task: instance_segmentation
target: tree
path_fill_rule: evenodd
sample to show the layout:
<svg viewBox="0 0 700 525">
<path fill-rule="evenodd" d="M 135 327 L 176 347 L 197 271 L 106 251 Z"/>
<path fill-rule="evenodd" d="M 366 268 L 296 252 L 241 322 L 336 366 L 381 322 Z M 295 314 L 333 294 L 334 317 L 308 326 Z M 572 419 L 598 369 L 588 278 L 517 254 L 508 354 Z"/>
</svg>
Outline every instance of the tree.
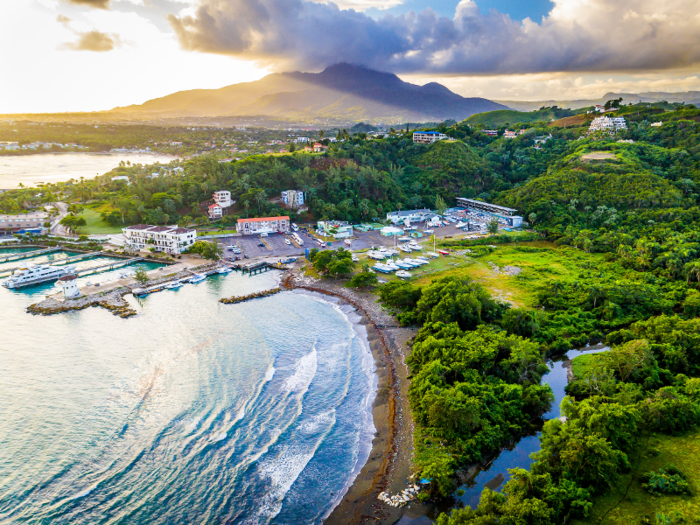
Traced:
<svg viewBox="0 0 700 525">
<path fill-rule="evenodd" d="M 134 277 L 139 284 L 144 285 L 150 280 L 145 269 L 140 266 L 135 269 Z"/>
<path fill-rule="evenodd" d="M 223 248 L 218 243 L 214 242 L 204 242 L 202 248 L 201 254 L 203 258 L 212 261 L 216 261 L 220 260 L 223 253 Z"/>
<path fill-rule="evenodd" d="M 492 234 L 496 234 L 498 231 L 499 224 L 498 219 L 494 218 L 487 223 L 487 228 L 488 232 Z"/>
<path fill-rule="evenodd" d="M 364 289 L 372 288 L 378 284 L 378 279 L 375 273 L 371 271 L 367 265 L 365 265 L 362 270 L 362 271 L 352 277 L 348 284 L 348 286 L 355 288 Z"/>
<path fill-rule="evenodd" d="M 435 204 L 437 213 L 441 215 L 443 215 L 447 209 L 447 205 L 444 199 L 439 195 L 437 195 L 435 199 Z"/>
</svg>

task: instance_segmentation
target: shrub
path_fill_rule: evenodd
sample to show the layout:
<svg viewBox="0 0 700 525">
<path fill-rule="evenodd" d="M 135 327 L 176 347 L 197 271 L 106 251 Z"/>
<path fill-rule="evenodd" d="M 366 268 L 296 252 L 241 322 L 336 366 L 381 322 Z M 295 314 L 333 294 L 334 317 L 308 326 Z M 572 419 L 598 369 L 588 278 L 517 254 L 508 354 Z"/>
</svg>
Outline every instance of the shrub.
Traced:
<svg viewBox="0 0 700 525">
<path fill-rule="evenodd" d="M 643 488 L 654 495 L 692 495 L 691 485 L 686 481 L 685 476 L 678 468 L 673 465 L 668 466 L 661 468 L 658 472 L 652 471 L 643 474 L 641 478 Z"/>
</svg>

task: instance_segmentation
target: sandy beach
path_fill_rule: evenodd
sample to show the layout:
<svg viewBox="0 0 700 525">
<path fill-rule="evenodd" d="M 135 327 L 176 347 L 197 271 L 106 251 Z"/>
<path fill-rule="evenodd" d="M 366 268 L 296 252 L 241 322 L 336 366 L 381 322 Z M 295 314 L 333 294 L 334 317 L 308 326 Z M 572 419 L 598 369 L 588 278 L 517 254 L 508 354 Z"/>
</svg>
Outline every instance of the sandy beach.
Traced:
<svg viewBox="0 0 700 525">
<path fill-rule="evenodd" d="M 414 500 L 404 507 L 391 507 L 377 498 L 382 491 L 395 494 L 406 488 L 413 471 L 412 459 L 413 449 L 413 425 L 408 398 L 409 383 L 406 356 L 410 349 L 410 343 L 418 329 L 401 327 L 393 317 L 386 313 L 376 301 L 375 295 L 343 287 L 343 282 L 314 279 L 300 274 L 297 269 L 282 284 L 293 288 L 335 297 L 353 306 L 362 318 L 361 322 L 366 328 L 371 350 L 375 361 L 378 384 L 377 394 L 373 407 L 373 416 L 376 432 L 368 460 L 341 501 L 324 522 L 329 525 L 374 524 L 414 523 L 414 519 L 425 515 L 430 507 Z"/>
</svg>

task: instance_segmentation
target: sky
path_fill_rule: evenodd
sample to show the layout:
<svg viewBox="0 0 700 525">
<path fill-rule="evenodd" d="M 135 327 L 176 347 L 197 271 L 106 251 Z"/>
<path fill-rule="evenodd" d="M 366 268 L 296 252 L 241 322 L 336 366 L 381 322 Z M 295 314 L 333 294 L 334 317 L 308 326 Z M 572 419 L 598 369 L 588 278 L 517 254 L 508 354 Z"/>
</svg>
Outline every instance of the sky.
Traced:
<svg viewBox="0 0 700 525">
<path fill-rule="evenodd" d="M 436 80 L 463 96 L 480 96 L 495 100 L 567 100 L 599 97 L 608 92 L 681 91 L 700 90 L 700 2 L 694 0 L 181 0 L 19 0 L 0 3 L 0 48 L 4 49 L 0 79 L 0 113 L 92 111 L 140 103 L 181 90 L 218 87 L 256 80 L 272 72 L 297 70 L 317 72 L 334 63 L 347 62 L 396 73 L 405 80 L 420 84 Z"/>
</svg>

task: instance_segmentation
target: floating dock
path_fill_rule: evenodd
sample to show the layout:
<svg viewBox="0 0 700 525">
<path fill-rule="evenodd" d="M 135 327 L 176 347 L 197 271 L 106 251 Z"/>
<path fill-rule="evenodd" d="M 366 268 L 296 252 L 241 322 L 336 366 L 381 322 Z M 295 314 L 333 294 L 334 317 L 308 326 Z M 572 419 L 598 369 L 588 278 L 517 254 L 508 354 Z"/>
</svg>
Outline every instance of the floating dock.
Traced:
<svg viewBox="0 0 700 525">
<path fill-rule="evenodd" d="M 60 247 L 50 247 L 52 248 L 47 248 L 30 252 L 25 252 L 15 253 L 11 255 L 0 257 L 0 263 L 8 262 L 42 255 L 54 252 L 64 250 Z"/>
</svg>

